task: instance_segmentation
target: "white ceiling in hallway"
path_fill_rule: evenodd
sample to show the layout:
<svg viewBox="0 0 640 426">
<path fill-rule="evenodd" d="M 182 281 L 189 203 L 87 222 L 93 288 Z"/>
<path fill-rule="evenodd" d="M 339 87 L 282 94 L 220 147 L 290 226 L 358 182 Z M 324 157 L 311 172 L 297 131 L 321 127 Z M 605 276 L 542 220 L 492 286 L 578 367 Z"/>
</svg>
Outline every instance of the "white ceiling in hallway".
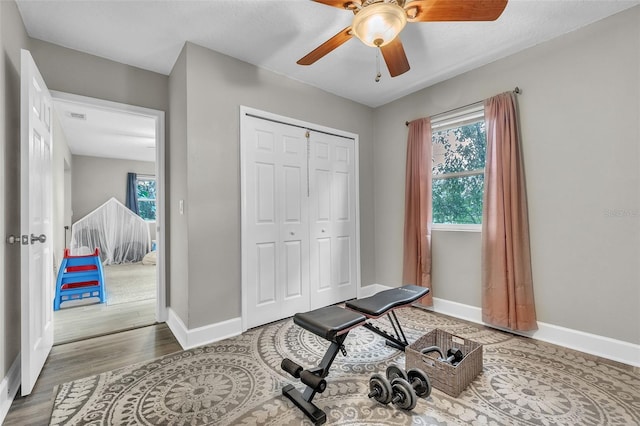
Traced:
<svg viewBox="0 0 640 426">
<path fill-rule="evenodd" d="M 155 162 L 156 158 L 155 147 L 156 136 L 154 118 L 126 112 L 102 108 L 60 99 L 54 99 L 54 109 L 60 121 L 71 152 L 76 155 Z"/>
</svg>

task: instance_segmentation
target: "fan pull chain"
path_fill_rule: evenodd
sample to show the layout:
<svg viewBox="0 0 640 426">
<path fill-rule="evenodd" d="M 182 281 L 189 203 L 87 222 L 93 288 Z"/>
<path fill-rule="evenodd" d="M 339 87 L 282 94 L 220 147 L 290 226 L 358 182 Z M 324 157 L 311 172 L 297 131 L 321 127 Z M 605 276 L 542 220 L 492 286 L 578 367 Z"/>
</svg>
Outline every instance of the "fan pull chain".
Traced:
<svg viewBox="0 0 640 426">
<path fill-rule="evenodd" d="M 381 78 L 380 67 L 380 58 L 379 60 L 380 53 L 380 49 L 377 49 L 376 54 L 376 73 L 375 82 L 379 82 Z"/>
</svg>

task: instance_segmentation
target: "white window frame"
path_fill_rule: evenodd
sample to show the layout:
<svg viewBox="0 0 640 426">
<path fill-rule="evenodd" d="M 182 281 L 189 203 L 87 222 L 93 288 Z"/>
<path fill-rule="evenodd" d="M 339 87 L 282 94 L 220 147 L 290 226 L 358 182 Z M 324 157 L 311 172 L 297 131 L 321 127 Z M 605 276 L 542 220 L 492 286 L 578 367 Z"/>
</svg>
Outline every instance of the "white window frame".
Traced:
<svg viewBox="0 0 640 426">
<path fill-rule="evenodd" d="M 448 112 L 433 116 L 431 122 L 431 127 L 432 133 L 459 127 L 479 121 L 484 120 L 484 102 L 480 102 Z M 477 232 L 481 232 L 482 228 L 482 224 L 455 224 L 431 223 L 431 231 Z M 467 171 L 437 175 L 432 174 L 432 182 L 436 180 L 484 174 L 486 169 Z"/>
</svg>

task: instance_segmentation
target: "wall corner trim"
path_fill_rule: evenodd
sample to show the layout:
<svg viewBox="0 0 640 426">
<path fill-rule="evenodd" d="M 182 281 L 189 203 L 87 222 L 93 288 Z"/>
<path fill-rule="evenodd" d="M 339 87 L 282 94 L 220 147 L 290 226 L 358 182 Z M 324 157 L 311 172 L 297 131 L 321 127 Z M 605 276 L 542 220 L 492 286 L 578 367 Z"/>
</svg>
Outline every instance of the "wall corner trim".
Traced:
<svg viewBox="0 0 640 426">
<path fill-rule="evenodd" d="M 14 360 L 5 377 L 0 382 L 0 424 L 3 424 L 4 421 L 20 386 L 21 357 L 20 354 Z"/>
<path fill-rule="evenodd" d="M 180 318 L 171 308 L 167 308 L 168 314 L 167 324 L 183 349 L 185 350 L 211 343 L 242 334 L 242 322 L 240 317 L 231 319 L 217 323 L 192 329 L 188 329 Z"/>
</svg>

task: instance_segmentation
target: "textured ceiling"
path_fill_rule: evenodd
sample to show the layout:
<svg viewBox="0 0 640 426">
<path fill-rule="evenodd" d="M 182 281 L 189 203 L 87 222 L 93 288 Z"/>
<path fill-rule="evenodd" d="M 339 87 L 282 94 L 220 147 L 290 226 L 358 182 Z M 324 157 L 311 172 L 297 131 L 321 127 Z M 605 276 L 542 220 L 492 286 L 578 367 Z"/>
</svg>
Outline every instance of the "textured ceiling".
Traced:
<svg viewBox="0 0 640 426">
<path fill-rule="evenodd" d="M 185 41 L 189 41 L 369 106 L 376 107 L 433 84 L 586 25 L 639 3 L 639 1 L 595 0 L 510 0 L 502 16 L 495 22 L 408 23 L 401 36 L 411 67 L 410 71 L 396 78 L 390 78 L 381 59 L 383 77 L 379 83 L 374 82 L 376 71 L 376 49 L 368 47 L 354 38 L 311 66 L 298 66 L 295 61 L 350 24 L 353 16 L 351 12 L 306 0 L 291 0 L 119 1 L 17 0 L 18 6 L 30 36 L 81 51 L 168 75 Z"/>
<path fill-rule="evenodd" d="M 16 0 L 28 33 L 31 37 L 141 68 L 169 75 L 186 40 L 372 107 L 379 106 L 436 83 L 574 30 L 638 4 L 640 0 L 510 0 L 502 16 L 493 22 L 409 23 L 400 35 L 412 70 L 391 79 L 381 58 L 382 79 L 376 84 L 376 50 L 353 38 L 311 66 L 297 66 L 296 61 L 351 23 L 353 13 L 307 0 L 137 0 L 78 0 Z M 150 143 L 147 135 L 153 127 L 139 128 L 143 124 L 95 111 L 87 111 L 87 121 L 74 120 L 68 116 L 69 106 L 58 102 L 56 106 L 73 154 L 115 157 L 129 151 L 129 158 L 153 160 L 153 150 L 142 145 Z M 119 148 L 128 140 L 127 150 Z"/>
</svg>

